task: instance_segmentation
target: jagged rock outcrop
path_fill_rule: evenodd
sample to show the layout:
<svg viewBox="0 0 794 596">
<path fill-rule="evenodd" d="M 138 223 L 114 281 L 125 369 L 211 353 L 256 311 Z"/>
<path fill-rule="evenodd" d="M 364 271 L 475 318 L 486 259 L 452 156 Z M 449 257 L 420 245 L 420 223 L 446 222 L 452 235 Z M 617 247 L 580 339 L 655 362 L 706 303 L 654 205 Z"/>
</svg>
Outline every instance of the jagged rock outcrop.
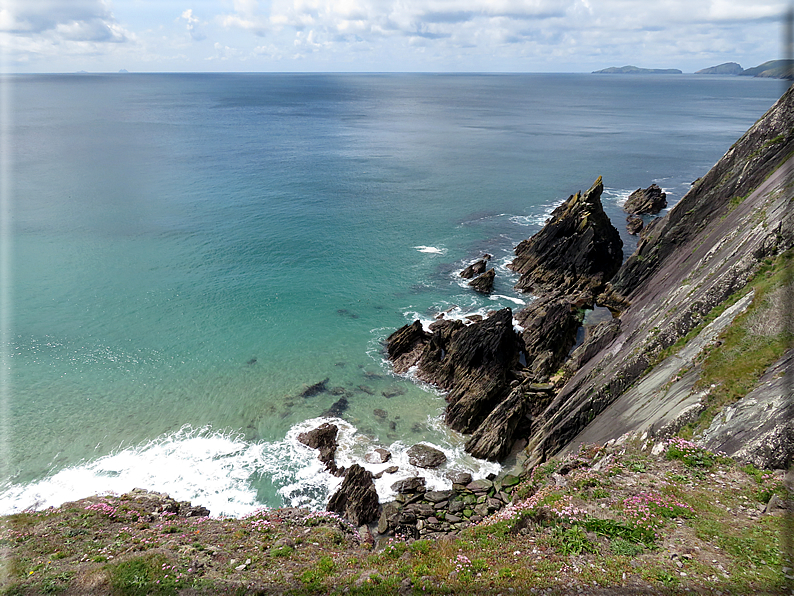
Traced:
<svg viewBox="0 0 794 596">
<path fill-rule="evenodd" d="M 657 214 L 667 206 L 666 193 L 662 191 L 658 185 L 654 184 L 645 189 L 640 188 L 630 194 L 623 208 L 626 212 L 634 215 L 649 214 Z"/>
<path fill-rule="evenodd" d="M 350 521 L 353 525 L 360 526 L 378 520 L 380 505 L 372 474 L 357 464 L 353 464 L 347 469 L 343 482 L 339 489 L 331 498 L 327 506 L 327 510 L 334 512 Z"/>
<path fill-rule="evenodd" d="M 476 261 L 465 268 L 460 272 L 460 277 L 463 277 L 465 279 L 471 279 L 475 277 L 484 273 L 487 267 L 487 262 L 484 258 Z"/>
<path fill-rule="evenodd" d="M 555 209 L 550 220 L 542 230 L 516 248 L 516 258 L 510 266 L 522 275 L 516 287 L 540 294 L 528 307 L 516 314 L 516 320 L 522 328 L 519 336 L 514 329 L 512 311 L 504 309 L 470 325 L 442 319 L 431 324 L 429 338 L 418 321 L 395 332 L 387 341 L 387 352 L 396 372 L 404 372 L 416 365 L 417 376 L 448 391 L 445 418 L 448 425 L 459 432 L 475 433 L 466 445 L 467 451 L 489 459 L 499 460 L 507 455 L 516 439 L 530 428 L 529 417 L 549 401 L 550 396 L 544 393 L 541 400 L 528 394 L 524 381 L 545 381 L 558 369 L 573 347 L 585 308 L 592 308 L 596 293 L 619 267 L 622 256 L 622 244 L 618 231 L 612 226 L 601 205 L 602 181 L 600 176 L 586 193 L 577 193 Z M 490 270 L 474 282 L 494 273 Z M 523 352 L 526 366 L 519 364 Z"/>
<path fill-rule="evenodd" d="M 577 331 L 581 325 L 584 307 L 591 304 L 591 297 L 582 302 L 567 296 L 555 294 L 534 300 L 527 307 L 516 314 L 517 321 L 523 328 L 521 335 L 523 339 L 527 368 L 537 380 L 545 380 L 558 369 L 574 345 Z"/>
<path fill-rule="evenodd" d="M 339 469 L 335 461 L 335 455 L 338 444 L 336 439 L 338 432 L 338 427 L 330 423 L 325 423 L 310 431 L 298 434 L 298 440 L 309 447 L 320 451 L 319 458 L 325 465 L 327 470 L 336 475 L 340 475 L 345 469 Z"/>
<path fill-rule="evenodd" d="M 475 457 L 495 461 L 501 461 L 509 454 L 513 444 L 513 439 L 519 426 L 523 424 L 528 427 L 529 423 L 527 419 L 529 398 L 525 393 L 524 387 L 519 386 L 511 392 L 507 398 L 498 404 L 474 432 L 465 445 L 466 451 Z"/>
<path fill-rule="evenodd" d="M 492 268 L 467 284 L 480 293 L 490 294 L 493 289 L 495 277 L 495 270 Z"/>
<path fill-rule="evenodd" d="M 601 287 L 620 267 L 622 260 L 622 242 L 618 233 L 603 210 L 600 198 L 603 191 L 602 180 L 600 176 L 588 191 L 571 196 L 553 211 L 551 219 L 540 232 L 519 244 L 515 249 L 516 257 L 509 266 L 521 275 L 515 287 L 519 290 L 539 294 L 551 292 L 572 294 Z"/>
<path fill-rule="evenodd" d="M 420 321 L 416 320 L 412 324 L 404 326 L 393 333 L 387 338 L 386 345 L 387 356 L 392 363 L 395 371 L 399 374 L 404 373 L 419 360 L 422 351 L 425 345 L 431 338 L 431 334 L 424 331 L 423 327 Z"/>
<path fill-rule="evenodd" d="M 626 219 L 627 223 L 626 227 L 629 234 L 634 235 L 638 234 L 644 227 L 643 219 L 637 216 L 631 215 Z"/>
<path fill-rule="evenodd" d="M 517 368 L 521 346 L 513 327 L 512 310 L 506 308 L 492 314 L 484 320 L 458 329 L 447 338 L 442 334 L 434 335 L 422 355 L 419 366 L 419 376 L 448 391 L 445 418 L 448 425 L 459 432 L 470 433 L 474 431 L 506 393 L 512 379 L 511 372 Z"/>
<path fill-rule="evenodd" d="M 794 246 L 794 214 L 790 208 L 793 196 L 786 169 L 794 166 L 794 160 L 783 166 L 794 151 L 794 91 L 789 90 L 690 190 L 665 217 L 656 219 L 644 230 L 635 253 L 623 265 L 597 301 L 620 313 L 620 329 L 611 328 L 588 349 L 588 355 L 544 411 L 534 418 L 526 454 L 528 467 L 579 441 L 578 437 L 596 418 L 602 431 L 594 440 L 602 442 L 615 438 L 612 434 L 624 428 L 622 424 L 611 424 L 610 415 L 620 415 L 622 408 L 607 409 L 648 373 L 653 376 L 660 353 L 701 323 L 709 312 L 745 285 L 766 259 Z M 661 389 L 643 397 L 644 410 L 660 411 L 666 408 L 665 399 L 681 400 L 681 393 Z M 669 382 L 684 384 L 688 379 L 671 377 Z"/>
<path fill-rule="evenodd" d="M 418 321 L 402 328 L 388 338 L 386 349 L 398 373 L 416 365 L 417 377 L 448 391 L 446 398 L 448 403 L 445 415 L 446 422 L 455 430 L 466 433 L 472 433 L 491 412 L 497 404 L 509 394 L 511 382 L 515 380 L 514 372 L 520 367 L 521 340 L 513 328 L 513 313 L 507 308 L 492 313 L 485 319 L 466 325 L 460 321 L 439 320 L 431 325 L 432 335 L 421 335 Z"/>
</svg>

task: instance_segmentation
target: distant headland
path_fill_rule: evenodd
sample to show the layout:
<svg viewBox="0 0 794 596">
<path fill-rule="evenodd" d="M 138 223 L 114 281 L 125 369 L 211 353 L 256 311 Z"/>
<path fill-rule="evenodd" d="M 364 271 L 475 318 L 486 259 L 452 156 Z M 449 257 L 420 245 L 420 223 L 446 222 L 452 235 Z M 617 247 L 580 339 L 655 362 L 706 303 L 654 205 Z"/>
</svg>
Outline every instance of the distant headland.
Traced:
<svg viewBox="0 0 794 596">
<path fill-rule="evenodd" d="M 794 60 L 771 60 L 753 68 L 743 69 L 738 63 L 730 62 L 707 68 L 696 71 L 695 74 L 706 74 L 748 76 L 763 78 L 794 79 Z"/>
<path fill-rule="evenodd" d="M 620 67 L 611 67 L 596 71 L 592 74 L 683 74 L 681 70 L 675 69 L 654 69 L 642 68 L 630 65 Z"/>
<path fill-rule="evenodd" d="M 695 71 L 695 74 L 704 75 L 725 75 L 748 76 L 763 78 L 773 78 L 794 80 L 794 60 L 771 60 L 752 68 L 744 69 L 737 62 L 729 62 Z M 620 67 L 611 67 L 595 71 L 591 74 L 684 74 L 678 69 L 651 69 L 628 65 Z"/>
</svg>

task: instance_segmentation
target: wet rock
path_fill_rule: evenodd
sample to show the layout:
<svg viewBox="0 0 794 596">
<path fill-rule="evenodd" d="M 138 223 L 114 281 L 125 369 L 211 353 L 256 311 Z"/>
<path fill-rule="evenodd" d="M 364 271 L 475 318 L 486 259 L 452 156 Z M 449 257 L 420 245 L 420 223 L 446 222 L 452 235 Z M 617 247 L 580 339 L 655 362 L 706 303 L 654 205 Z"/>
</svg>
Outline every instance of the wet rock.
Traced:
<svg viewBox="0 0 794 596">
<path fill-rule="evenodd" d="M 637 215 L 644 214 L 657 214 L 667 206 L 666 195 L 657 184 L 653 184 L 645 189 L 640 188 L 631 193 L 623 208 L 625 212 Z"/>
<path fill-rule="evenodd" d="M 468 484 L 466 488 L 476 494 L 485 494 L 493 488 L 493 482 L 489 480 L 485 479 L 479 479 L 472 482 Z"/>
<path fill-rule="evenodd" d="M 626 227 L 629 234 L 634 235 L 638 234 L 644 227 L 644 223 L 641 217 L 636 216 L 632 215 L 632 216 L 627 217 L 627 222 Z"/>
<path fill-rule="evenodd" d="M 460 272 L 460 277 L 467 279 L 471 279 L 485 272 L 487 265 L 486 260 L 480 259 L 471 264 L 465 268 Z"/>
<path fill-rule="evenodd" d="M 445 463 L 447 459 L 445 454 L 439 450 L 424 444 L 416 444 L 407 450 L 407 454 L 411 465 L 423 468 L 435 468 Z"/>
<path fill-rule="evenodd" d="M 325 423 L 310 431 L 298 434 L 298 441 L 309 447 L 320 451 L 319 458 L 326 466 L 328 470 L 335 474 L 339 471 L 335 461 L 335 453 L 338 446 L 336 439 L 338 431 L 338 427 L 330 423 Z"/>
<path fill-rule="evenodd" d="M 389 336 L 386 341 L 386 349 L 389 360 L 392 362 L 395 371 L 399 374 L 403 373 L 415 363 L 422 351 L 426 342 L 430 339 L 431 335 L 424 330 L 420 321 L 416 320 L 412 324 L 402 327 Z"/>
<path fill-rule="evenodd" d="M 399 467 L 397 466 L 388 466 L 384 471 L 384 473 L 392 474 L 397 472 L 399 469 Z"/>
<path fill-rule="evenodd" d="M 385 463 L 391 459 L 392 455 L 388 450 L 381 448 L 375 448 L 373 452 L 367 453 L 364 460 L 368 463 L 377 464 Z"/>
<path fill-rule="evenodd" d="M 472 482 L 472 475 L 467 472 L 460 472 L 454 471 L 447 474 L 447 477 L 453 484 L 466 485 Z"/>
<path fill-rule="evenodd" d="M 406 479 L 400 480 L 391 485 L 391 490 L 402 494 L 407 494 L 420 492 L 425 493 L 425 477 L 412 477 Z"/>
<path fill-rule="evenodd" d="M 443 490 L 441 491 L 429 491 L 425 493 L 425 499 L 433 503 L 437 503 L 448 500 L 451 495 L 452 495 L 452 491 L 448 490 Z"/>
<path fill-rule="evenodd" d="M 353 464 L 347 470 L 341 486 L 337 492 L 331 497 L 326 510 L 334 512 L 350 521 L 353 525 L 357 526 L 370 523 L 378 519 L 379 507 L 379 499 L 371 473 L 357 464 Z"/>
<path fill-rule="evenodd" d="M 495 277 L 495 270 L 492 268 L 467 284 L 480 293 L 490 294 L 493 289 Z"/>
<path fill-rule="evenodd" d="M 331 378 L 325 378 L 324 380 L 309 386 L 300 395 L 305 398 L 314 396 L 327 391 L 327 384 Z"/>
</svg>

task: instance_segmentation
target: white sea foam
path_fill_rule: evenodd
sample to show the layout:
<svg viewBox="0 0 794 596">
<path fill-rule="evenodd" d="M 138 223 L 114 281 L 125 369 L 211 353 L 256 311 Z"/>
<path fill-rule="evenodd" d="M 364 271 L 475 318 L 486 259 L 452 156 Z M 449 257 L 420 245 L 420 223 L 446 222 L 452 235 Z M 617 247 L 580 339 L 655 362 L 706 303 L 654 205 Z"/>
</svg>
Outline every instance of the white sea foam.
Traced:
<svg viewBox="0 0 794 596">
<path fill-rule="evenodd" d="M 509 218 L 510 221 L 518 225 L 525 226 L 542 226 L 547 222 L 555 208 L 563 201 L 558 201 L 554 203 L 548 203 L 536 206 L 537 212 L 527 215 L 516 215 Z"/>
<path fill-rule="evenodd" d="M 446 253 L 446 249 L 432 246 L 420 246 L 412 247 L 422 253 L 433 254 L 438 254 L 442 255 Z"/>
<path fill-rule="evenodd" d="M 491 300 L 506 300 L 518 305 L 522 306 L 526 305 L 526 301 L 518 298 L 502 295 L 490 295 L 489 298 Z"/>
<path fill-rule="evenodd" d="M 623 189 L 605 188 L 602 195 L 602 200 L 613 202 L 619 207 L 623 207 L 631 193 L 634 192 L 634 188 L 629 190 Z"/>
<path fill-rule="evenodd" d="M 233 434 L 187 427 L 147 443 L 61 470 L 46 478 L 27 484 L 12 484 L 0 493 L 0 514 L 10 514 L 32 508 L 41 509 L 97 494 L 124 493 L 136 487 L 168 493 L 171 497 L 207 507 L 214 516 L 242 516 L 264 506 L 258 500 L 254 481 L 265 478 L 280 487 L 277 491 L 285 505 L 306 507 L 313 510 L 322 510 L 343 480 L 326 472 L 318 457 L 318 452 L 300 443 L 297 438 L 299 434 L 315 428 L 324 422 L 331 422 L 339 428 L 336 462 L 345 467 L 357 463 L 375 474 L 394 464 L 400 467 L 397 473 L 385 475 L 375 483 L 381 500 L 389 500 L 395 495 L 390 486 L 398 480 L 414 476 L 424 476 L 429 489 L 449 488 L 451 484 L 445 475 L 448 470 L 470 471 L 476 479 L 500 469 L 497 464 L 474 459 L 462 450 L 462 439 L 454 440 L 441 422 L 434 422 L 438 435 L 444 437 L 443 444 L 434 446 L 447 454 L 448 463 L 436 470 L 424 470 L 410 465 L 406 451 L 410 446 L 398 441 L 386 446 L 361 433 L 351 424 L 341 419 L 315 418 L 294 425 L 280 442 L 249 442 Z M 372 464 L 365 461 L 365 455 L 377 447 L 386 447 L 393 455 L 387 464 Z"/>
<path fill-rule="evenodd" d="M 65 468 L 46 478 L 29 484 L 13 484 L 0 495 L 0 512 L 6 514 L 32 507 L 39 508 L 59 505 L 67 501 L 110 492 L 123 493 L 137 487 L 164 492 L 179 500 L 189 500 L 207 507 L 215 514 L 242 515 L 256 508 L 255 492 L 247 480 L 258 468 L 260 446 L 249 444 L 233 435 L 186 427 L 179 431 L 137 447 L 128 448 L 83 464 Z"/>
</svg>

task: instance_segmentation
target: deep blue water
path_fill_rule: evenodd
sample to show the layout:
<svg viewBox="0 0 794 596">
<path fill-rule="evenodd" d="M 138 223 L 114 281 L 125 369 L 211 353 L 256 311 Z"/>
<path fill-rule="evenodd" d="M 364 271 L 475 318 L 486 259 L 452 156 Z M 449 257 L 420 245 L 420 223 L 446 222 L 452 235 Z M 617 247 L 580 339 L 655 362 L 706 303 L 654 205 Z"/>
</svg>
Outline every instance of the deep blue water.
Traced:
<svg viewBox="0 0 794 596">
<path fill-rule="evenodd" d="M 55 504 L 95 492 L 143 486 L 206 504 L 216 513 L 240 514 L 258 505 L 297 503 L 320 507 L 334 481 L 321 473 L 312 453 L 296 444 L 295 435 L 345 394 L 348 400 L 341 458 L 358 461 L 374 446 L 390 447 L 406 476 L 411 472 L 401 453 L 419 439 L 444 447 L 456 467 L 484 475 L 494 468 L 463 455 L 460 437 L 439 423 L 444 397 L 390 373 L 381 356 L 381 341 L 397 327 L 457 305 L 460 316 L 529 300 L 511 290 L 515 279 L 504 267 L 518 242 L 536 232 L 558 202 L 603 176 L 605 208 L 623 232 L 620 202 L 630 191 L 656 182 L 666 190 L 671 206 L 782 93 L 781 82 L 737 77 L 548 75 L 444 75 L 170 74 L 166 75 L 34 75 L 9 78 L 13 103 L 12 308 L 9 454 L 12 472 L 0 494 L 0 510 Z M 486 251 L 498 264 L 495 297 L 477 296 L 459 282 L 455 272 Z M 328 378 L 329 392 L 303 399 L 303 388 Z M 384 497 L 395 476 L 378 485 Z M 626 256 L 634 241 L 624 234 Z M 442 472 L 430 480 L 443 485 Z"/>
</svg>

